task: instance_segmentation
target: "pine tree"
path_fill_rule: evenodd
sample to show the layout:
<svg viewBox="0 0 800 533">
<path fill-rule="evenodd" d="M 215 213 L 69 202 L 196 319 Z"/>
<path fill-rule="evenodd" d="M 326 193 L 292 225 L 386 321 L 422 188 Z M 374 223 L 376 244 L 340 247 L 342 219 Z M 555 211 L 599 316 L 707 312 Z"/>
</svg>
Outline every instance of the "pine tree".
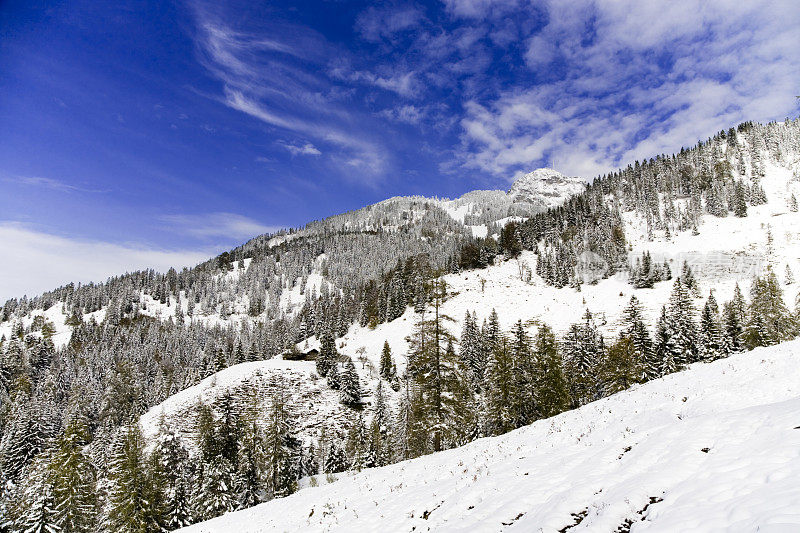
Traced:
<svg viewBox="0 0 800 533">
<path fill-rule="evenodd" d="M 409 337 L 409 374 L 414 383 L 412 401 L 408 404 L 412 414 L 409 438 L 419 445 L 417 452 L 426 453 L 427 447 L 421 443 L 427 439 L 423 435 L 430 435 L 433 451 L 439 451 L 452 444 L 454 440 L 462 440 L 457 436 L 464 431 L 463 420 L 465 413 L 468 419 L 472 410 L 470 389 L 465 371 L 453 348 L 453 336 L 444 326 L 445 322 L 453 320 L 440 312 L 441 304 L 446 292 L 446 287 L 442 281 L 434 284 L 431 295 L 434 311 L 431 320 L 420 320 L 413 335 Z"/>
<path fill-rule="evenodd" d="M 701 313 L 699 336 L 699 355 L 701 360 L 708 361 L 712 361 L 722 356 L 724 352 L 723 341 L 723 337 L 720 324 L 718 307 L 712 291 Z"/>
<path fill-rule="evenodd" d="M 390 423 L 390 415 L 383 387 L 383 381 L 379 380 L 375 392 L 375 407 L 373 417 L 369 429 L 369 454 L 371 466 L 384 466 L 390 463 L 391 459 L 391 455 L 390 440 L 387 434 Z"/>
<path fill-rule="evenodd" d="M 743 181 L 737 181 L 735 185 L 733 203 L 733 210 L 736 217 L 742 218 L 747 216 L 747 200 L 746 202 L 747 195 Z"/>
<path fill-rule="evenodd" d="M 634 353 L 634 363 L 637 370 L 637 380 L 643 382 L 660 377 L 661 363 L 655 352 L 651 338 L 644 321 L 641 305 L 636 297 L 632 296 L 629 304 L 623 312 L 623 325 L 622 336 L 631 340 Z"/>
<path fill-rule="evenodd" d="M 142 533 L 153 531 L 160 531 L 163 527 L 164 512 L 160 495 L 144 451 L 144 441 L 137 423 L 132 423 L 121 430 L 112 447 L 109 460 L 109 468 L 108 525 L 115 531 L 121 532 Z"/>
<path fill-rule="evenodd" d="M 787 264 L 785 270 L 784 283 L 787 285 L 791 285 L 795 282 L 794 275 L 789 265 L 790 264 Z"/>
<path fill-rule="evenodd" d="M 322 377 L 326 377 L 330 369 L 337 364 L 339 354 L 336 348 L 335 341 L 332 334 L 328 329 L 322 335 L 320 343 L 320 350 L 316 362 L 317 373 Z"/>
<path fill-rule="evenodd" d="M 578 407 L 596 399 L 599 392 L 597 370 L 604 353 L 604 339 L 599 333 L 591 312 L 587 309 L 583 316 L 583 322 L 572 325 L 564 337 L 562 345 L 565 375 L 569 384 L 570 395 L 573 401 L 573 406 Z"/>
<path fill-rule="evenodd" d="M 235 485 L 238 502 L 236 507 L 243 509 L 256 505 L 263 501 L 264 485 L 267 470 L 266 445 L 263 431 L 254 418 L 249 418 L 244 424 L 238 451 L 238 466 L 235 477 Z"/>
<path fill-rule="evenodd" d="M 324 469 L 326 473 L 333 474 L 343 472 L 347 470 L 347 457 L 340 443 L 332 441 L 325 459 Z"/>
<path fill-rule="evenodd" d="M 396 367 L 392 357 L 391 350 L 388 341 L 385 341 L 381 354 L 379 369 L 379 373 L 382 379 L 389 381 L 394 381 L 396 378 Z"/>
<path fill-rule="evenodd" d="M 299 443 L 293 434 L 290 419 L 290 415 L 283 391 L 279 390 L 273 397 L 265 438 L 265 448 L 267 472 L 266 479 L 266 485 L 267 493 L 273 497 L 281 497 L 289 495 L 295 491 L 298 471 L 298 464 Z"/>
<path fill-rule="evenodd" d="M 204 465 L 201 487 L 195 505 L 198 518 L 206 520 L 216 517 L 236 509 L 236 498 L 234 492 L 234 468 L 228 459 L 222 456 L 216 456 L 208 463 Z"/>
<path fill-rule="evenodd" d="M 360 471 L 369 466 L 368 455 L 369 447 L 367 430 L 362 416 L 360 413 L 348 432 L 346 441 L 345 452 L 349 459 L 349 469 Z"/>
<path fill-rule="evenodd" d="M 362 391 L 359 378 L 352 360 L 348 358 L 343 372 L 340 377 L 340 397 L 343 404 L 349 407 L 356 407 L 361 405 Z"/>
<path fill-rule="evenodd" d="M 697 328 L 694 317 L 695 311 L 687 286 L 682 282 L 682 278 L 678 277 L 675 281 L 669 302 L 667 316 L 672 333 L 672 341 L 676 350 L 677 364 L 681 366 L 697 361 L 698 346 L 697 339 Z"/>
<path fill-rule="evenodd" d="M 167 529 L 172 530 L 192 524 L 191 482 L 188 470 L 189 454 L 179 434 L 172 429 L 164 427 L 160 433 L 157 447 L 155 451 L 157 459 L 160 463 L 164 481 L 163 500 L 165 512 L 165 525 Z"/>
<path fill-rule="evenodd" d="M 537 370 L 530 339 L 527 334 L 521 320 L 519 320 L 512 329 L 509 350 L 514 366 L 513 370 L 515 382 L 513 386 L 513 418 L 515 428 L 534 422 L 537 414 L 534 394 L 536 383 L 536 374 Z"/>
<path fill-rule="evenodd" d="M 339 366 L 338 362 L 334 362 L 330 367 L 327 372 L 327 382 L 329 387 L 333 390 L 340 390 L 341 386 L 341 376 L 338 370 Z"/>
<path fill-rule="evenodd" d="M 514 399 L 517 398 L 514 361 L 506 339 L 502 338 L 499 342 L 493 343 L 493 350 L 487 367 L 484 387 L 485 393 L 487 426 L 490 433 L 494 435 L 499 435 L 515 429 Z"/>
<path fill-rule="evenodd" d="M 545 419 L 567 410 L 571 402 L 566 380 L 563 373 L 563 364 L 553 331 L 548 326 L 542 323 L 537 333 L 535 348 L 537 365 L 539 369 L 535 395 L 539 413 Z"/>
<path fill-rule="evenodd" d="M 673 328 L 668 316 L 666 306 L 662 306 L 662 310 L 657 323 L 655 345 L 655 350 L 656 358 L 660 365 L 659 377 L 678 371 L 680 367 L 681 354 L 676 342 Z"/>
<path fill-rule="evenodd" d="M 96 490 L 96 474 L 88 456 L 84 452 L 84 446 L 89 442 L 89 434 L 83 421 L 75 420 L 68 424 L 62 436 L 57 440 L 50 465 L 49 473 L 53 484 L 53 494 L 58 527 L 62 533 L 76 533 L 91 532 L 94 528 L 97 509 Z"/>
<path fill-rule="evenodd" d="M 769 346 L 793 338 L 796 333 L 796 325 L 790 313 L 783 300 L 783 294 L 774 271 L 769 270 L 766 276 L 754 280 L 752 285 L 748 319 L 745 336 L 745 343 L 749 349 L 759 346 Z"/>
<path fill-rule="evenodd" d="M 18 531 L 26 533 L 56 533 L 60 531 L 58 520 L 52 479 L 48 471 L 52 458 L 46 453 L 39 456 L 32 462 L 24 479 L 19 489 L 20 496 L 18 504 L 11 514 L 17 516 L 5 517 L 11 519 L 12 524 L 8 531 Z"/>
<path fill-rule="evenodd" d="M 639 382 L 641 373 L 637 359 L 636 349 L 632 339 L 626 336 L 620 336 L 617 341 L 609 347 L 602 365 L 601 374 L 602 387 L 604 395 L 610 395 L 625 390 L 635 383 Z"/>
<path fill-rule="evenodd" d="M 473 385 L 477 390 L 481 385 L 486 366 L 488 362 L 485 357 L 486 352 L 481 345 L 481 340 L 476 317 L 474 313 L 470 314 L 468 310 L 465 315 L 460 342 L 460 358 L 462 362 L 468 370 Z"/>
</svg>

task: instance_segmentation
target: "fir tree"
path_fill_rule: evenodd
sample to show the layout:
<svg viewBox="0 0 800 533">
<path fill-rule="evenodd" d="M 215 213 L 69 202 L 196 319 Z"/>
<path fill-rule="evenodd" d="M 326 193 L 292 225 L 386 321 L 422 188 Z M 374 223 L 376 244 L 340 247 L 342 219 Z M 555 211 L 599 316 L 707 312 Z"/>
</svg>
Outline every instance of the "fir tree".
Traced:
<svg viewBox="0 0 800 533">
<path fill-rule="evenodd" d="M 516 388 L 517 382 L 515 374 L 514 361 L 506 339 L 502 337 L 500 341 L 493 343 L 493 349 L 487 368 L 484 389 L 485 393 L 487 428 L 492 435 L 499 435 L 515 429 L 515 420 L 514 401 L 517 396 Z"/>
<path fill-rule="evenodd" d="M 360 471 L 370 466 L 368 458 L 369 447 L 367 430 L 362 415 L 360 414 L 351 426 L 346 440 L 345 452 L 349 459 L 349 469 Z"/>
<path fill-rule="evenodd" d="M 320 350 L 316 362 L 317 373 L 322 377 L 326 377 L 329 371 L 338 361 L 338 354 L 332 333 L 328 330 L 326 330 L 321 337 Z"/>
<path fill-rule="evenodd" d="M 267 473 L 266 478 L 266 485 L 267 493 L 273 497 L 281 497 L 289 495 L 295 491 L 298 471 L 297 456 L 299 452 L 299 443 L 292 433 L 289 410 L 282 391 L 278 391 L 273 397 L 265 438 L 265 449 Z"/>
<path fill-rule="evenodd" d="M 701 313 L 699 335 L 699 355 L 701 360 L 710 361 L 717 359 L 724 354 L 725 350 L 723 343 L 723 336 L 720 323 L 718 306 L 712 291 Z"/>
<path fill-rule="evenodd" d="M 108 525 L 115 531 L 121 532 L 142 533 L 162 530 L 164 511 L 157 484 L 144 451 L 144 441 L 137 423 L 133 423 L 121 430 L 111 450 L 109 461 L 109 479 L 110 487 L 108 499 Z"/>
<path fill-rule="evenodd" d="M 604 348 L 604 340 L 598 331 L 591 312 L 587 309 L 583 317 L 583 322 L 572 325 L 564 337 L 562 345 L 565 375 L 569 384 L 570 395 L 573 401 L 573 406 L 578 407 L 596 399 L 598 394 L 597 379 L 597 373 L 598 365 L 603 356 Z"/>
<path fill-rule="evenodd" d="M 530 340 L 520 319 L 512 329 L 509 348 L 514 367 L 513 371 L 515 382 L 513 386 L 513 409 L 514 427 L 520 427 L 536 420 L 536 407 L 534 395 L 536 383 L 536 364 Z"/>
<path fill-rule="evenodd" d="M 361 405 L 362 391 L 359 378 L 352 360 L 348 358 L 343 372 L 340 377 L 340 397 L 343 404 L 349 407 L 356 407 Z"/>
<path fill-rule="evenodd" d="M 57 441 L 52 457 L 49 474 L 53 484 L 53 494 L 58 527 L 62 533 L 73 533 L 90 532 L 94 528 L 97 509 L 96 490 L 96 474 L 89 458 L 84 451 L 84 447 L 89 441 L 89 434 L 83 421 L 73 420 L 67 426 L 63 434 Z"/>
<path fill-rule="evenodd" d="M 188 470 L 189 455 L 179 434 L 170 428 L 162 428 L 155 453 L 163 474 L 163 500 L 165 515 L 165 527 L 171 531 L 192 524 L 191 481 Z"/>
<path fill-rule="evenodd" d="M 620 336 L 618 340 L 608 348 L 601 370 L 601 379 L 604 395 L 610 395 L 625 390 L 635 383 L 639 382 L 641 373 L 637 359 L 636 349 L 632 339 L 626 336 Z"/>
<path fill-rule="evenodd" d="M 687 286 L 682 282 L 682 278 L 678 277 L 675 281 L 672 293 L 669 300 L 667 317 L 671 331 L 671 337 L 678 365 L 682 366 L 697 361 L 698 346 L 697 339 L 697 328 L 694 317 L 695 311 Z"/>
<path fill-rule="evenodd" d="M 551 417 L 568 409 L 571 401 L 566 380 L 563 373 L 563 364 L 553 331 L 548 326 L 544 324 L 539 327 L 536 338 L 535 347 L 537 365 L 539 369 L 535 395 L 539 412 L 542 418 Z"/>
<path fill-rule="evenodd" d="M 346 455 L 341 445 L 337 442 L 332 442 L 325 459 L 324 469 L 326 473 L 333 474 L 346 471 L 348 466 Z"/>
<path fill-rule="evenodd" d="M 379 369 L 379 373 L 382 379 L 389 381 L 392 381 L 396 379 L 396 367 L 392 357 L 391 350 L 388 341 L 385 341 L 381 354 Z"/>
<path fill-rule="evenodd" d="M 622 336 L 631 340 L 634 353 L 634 363 L 637 370 L 637 380 L 643 382 L 660 377 L 661 366 L 660 361 L 655 352 L 651 338 L 644 321 L 641 305 L 636 297 L 632 296 L 629 304 L 623 312 L 623 325 Z"/>
</svg>

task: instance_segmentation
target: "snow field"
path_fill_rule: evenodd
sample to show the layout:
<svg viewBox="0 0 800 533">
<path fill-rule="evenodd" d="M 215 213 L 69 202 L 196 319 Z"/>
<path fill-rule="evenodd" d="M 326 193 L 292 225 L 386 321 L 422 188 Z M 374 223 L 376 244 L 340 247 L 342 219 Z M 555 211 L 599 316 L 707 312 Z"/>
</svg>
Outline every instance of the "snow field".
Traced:
<svg viewBox="0 0 800 533">
<path fill-rule="evenodd" d="M 798 531 L 800 525 L 800 394 L 800 340 L 763 348 L 708 364 L 695 364 L 690 369 L 640 386 L 499 437 L 481 439 L 462 447 L 354 475 L 324 486 L 304 489 L 296 494 L 186 528 L 186 533 L 300 531 L 565 531 L 615 531 L 620 525 L 634 531 Z"/>
</svg>

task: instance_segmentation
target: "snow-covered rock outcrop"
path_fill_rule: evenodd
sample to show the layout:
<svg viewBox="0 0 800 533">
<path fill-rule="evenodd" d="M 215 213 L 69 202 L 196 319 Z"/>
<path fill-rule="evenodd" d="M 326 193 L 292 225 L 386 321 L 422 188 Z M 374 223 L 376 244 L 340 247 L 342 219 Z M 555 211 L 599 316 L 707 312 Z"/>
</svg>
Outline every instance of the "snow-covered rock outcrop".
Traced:
<svg viewBox="0 0 800 533">
<path fill-rule="evenodd" d="M 582 192 L 586 187 L 586 182 L 583 178 L 575 177 L 568 177 L 553 169 L 547 168 L 539 168 L 518 178 L 507 193 L 512 197 L 514 204 L 527 204 L 538 210 L 544 210 L 562 205 L 569 197 Z"/>
</svg>

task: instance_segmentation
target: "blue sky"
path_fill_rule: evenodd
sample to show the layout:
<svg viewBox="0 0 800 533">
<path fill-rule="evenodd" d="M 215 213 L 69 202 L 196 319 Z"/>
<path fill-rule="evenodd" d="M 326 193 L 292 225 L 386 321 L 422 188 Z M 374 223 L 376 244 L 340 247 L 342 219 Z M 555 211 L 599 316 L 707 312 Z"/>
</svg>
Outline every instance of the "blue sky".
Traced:
<svg viewBox="0 0 800 533">
<path fill-rule="evenodd" d="M 423 3 L 315 2 L 27 2 L 8 0 L 0 4 L 0 129 L 0 244 L 13 259 L 0 267 L 0 298 L 40 291 L 70 280 L 101 280 L 112 273 L 140 267 L 190 264 L 273 228 L 297 225 L 399 194 L 455 196 L 476 188 L 506 188 L 520 172 L 551 164 L 563 172 L 588 178 L 640 158 L 677 150 L 743 120 L 772 120 L 796 115 L 800 75 L 800 12 L 794 2 L 677 0 L 661 6 L 649 2 L 473 0 Z"/>
</svg>

